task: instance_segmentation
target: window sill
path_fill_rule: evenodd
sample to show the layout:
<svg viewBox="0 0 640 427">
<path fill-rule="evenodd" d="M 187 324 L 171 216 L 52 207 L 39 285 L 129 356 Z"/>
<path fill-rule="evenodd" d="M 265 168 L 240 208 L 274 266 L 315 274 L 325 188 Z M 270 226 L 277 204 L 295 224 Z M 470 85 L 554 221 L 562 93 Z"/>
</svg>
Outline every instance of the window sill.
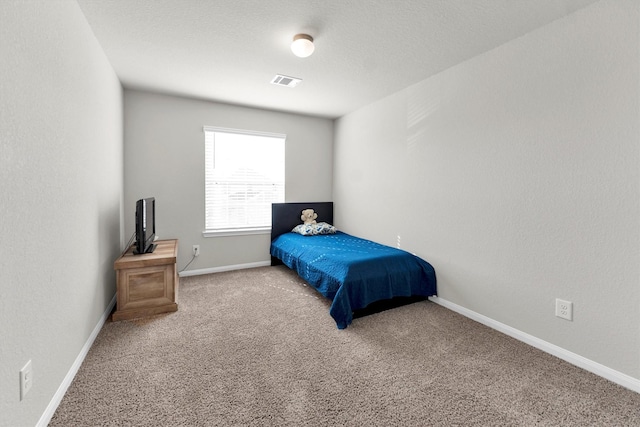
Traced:
<svg viewBox="0 0 640 427">
<path fill-rule="evenodd" d="M 222 237 L 235 236 L 252 235 L 271 234 L 271 227 L 260 227 L 262 228 L 240 229 L 214 230 L 206 230 L 202 232 L 203 237 Z"/>
</svg>

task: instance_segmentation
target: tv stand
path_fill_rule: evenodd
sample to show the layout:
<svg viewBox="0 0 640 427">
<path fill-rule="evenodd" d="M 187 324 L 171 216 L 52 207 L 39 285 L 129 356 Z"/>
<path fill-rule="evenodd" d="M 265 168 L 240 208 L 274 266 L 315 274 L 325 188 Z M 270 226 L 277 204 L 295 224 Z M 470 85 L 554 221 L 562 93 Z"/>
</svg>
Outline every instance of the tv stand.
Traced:
<svg viewBox="0 0 640 427">
<path fill-rule="evenodd" d="M 133 253 L 135 245 L 131 246 L 125 253 L 114 262 L 117 278 L 117 285 L 116 310 L 111 317 L 113 321 L 137 318 L 161 313 L 177 311 L 178 277 L 176 267 L 178 240 L 157 240 L 154 252 L 135 255 Z"/>
</svg>

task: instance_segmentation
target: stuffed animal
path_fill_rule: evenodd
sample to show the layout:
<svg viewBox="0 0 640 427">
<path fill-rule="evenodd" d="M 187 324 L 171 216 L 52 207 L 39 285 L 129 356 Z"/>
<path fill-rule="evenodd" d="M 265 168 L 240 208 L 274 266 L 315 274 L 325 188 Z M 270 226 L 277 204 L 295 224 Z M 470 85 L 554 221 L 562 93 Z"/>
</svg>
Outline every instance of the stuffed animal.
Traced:
<svg viewBox="0 0 640 427">
<path fill-rule="evenodd" d="M 305 209 L 303 210 L 302 211 L 301 220 L 306 224 L 316 224 L 316 219 L 318 216 L 314 211 L 313 209 Z"/>
</svg>

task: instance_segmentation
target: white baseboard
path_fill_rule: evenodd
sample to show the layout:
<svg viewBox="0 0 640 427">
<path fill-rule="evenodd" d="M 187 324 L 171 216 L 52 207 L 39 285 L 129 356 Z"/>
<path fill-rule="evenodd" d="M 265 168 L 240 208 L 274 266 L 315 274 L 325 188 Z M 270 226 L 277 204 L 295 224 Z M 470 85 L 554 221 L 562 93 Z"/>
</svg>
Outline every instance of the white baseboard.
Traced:
<svg viewBox="0 0 640 427">
<path fill-rule="evenodd" d="M 593 373 L 640 394 L 640 380 L 610 368 L 550 343 L 516 329 L 439 297 L 429 297 L 430 301 L 449 309 L 507 335 L 566 361 L 567 362 Z"/>
<path fill-rule="evenodd" d="M 49 423 L 69 387 L 88 353 L 96 338 L 116 304 L 116 296 L 115 293 L 112 299 L 84 345 L 58 389 L 36 425 L 36 427 L 46 427 Z"/>
<path fill-rule="evenodd" d="M 260 267 L 268 266 L 272 265 L 270 261 L 263 261 L 259 262 L 241 264 L 216 267 L 194 270 L 189 270 L 183 271 L 179 273 L 179 277 L 194 276 L 221 272 L 237 270 Z"/>
</svg>

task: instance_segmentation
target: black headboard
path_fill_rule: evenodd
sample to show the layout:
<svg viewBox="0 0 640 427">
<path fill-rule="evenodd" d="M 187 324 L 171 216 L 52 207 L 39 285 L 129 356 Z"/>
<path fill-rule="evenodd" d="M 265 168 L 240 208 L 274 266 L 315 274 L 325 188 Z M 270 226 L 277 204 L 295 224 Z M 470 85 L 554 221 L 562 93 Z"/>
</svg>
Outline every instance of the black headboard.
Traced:
<svg viewBox="0 0 640 427">
<path fill-rule="evenodd" d="M 314 209 L 318 216 L 316 222 L 326 222 L 333 225 L 333 202 L 321 202 L 297 203 L 272 203 L 272 220 L 271 239 L 272 241 L 277 237 L 284 233 L 289 232 L 298 224 L 302 224 L 301 215 L 302 210 L 307 209 Z"/>
</svg>

